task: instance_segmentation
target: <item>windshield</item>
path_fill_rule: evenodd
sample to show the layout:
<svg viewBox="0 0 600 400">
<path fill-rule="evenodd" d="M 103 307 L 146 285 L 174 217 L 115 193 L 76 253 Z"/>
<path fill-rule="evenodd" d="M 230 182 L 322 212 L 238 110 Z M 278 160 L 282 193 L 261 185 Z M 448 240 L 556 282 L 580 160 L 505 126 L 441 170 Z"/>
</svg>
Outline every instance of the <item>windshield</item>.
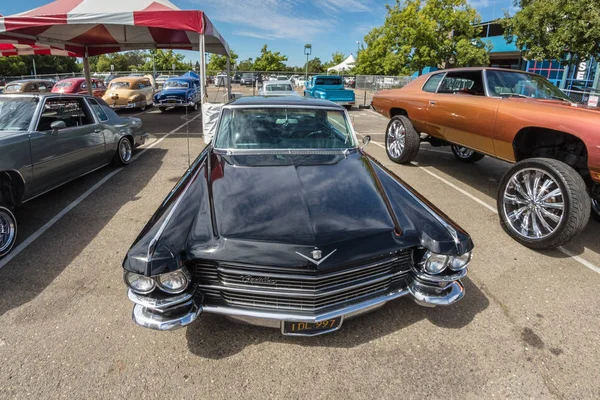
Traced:
<svg viewBox="0 0 600 400">
<path fill-rule="evenodd" d="M 185 81 L 168 81 L 164 83 L 164 88 L 189 88 L 189 83 Z"/>
<path fill-rule="evenodd" d="M 268 84 L 270 85 L 266 85 L 266 91 L 268 92 L 287 91 L 293 91 L 291 85 L 287 84 Z"/>
<path fill-rule="evenodd" d="M 345 149 L 355 147 L 353 136 L 344 112 L 340 110 L 284 108 L 224 108 L 215 143 L 215 148 L 240 149 Z"/>
<path fill-rule="evenodd" d="M 491 96 L 522 97 L 544 99 L 562 100 L 571 102 L 572 100 L 559 89 L 543 77 L 539 75 L 528 74 L 519 72 L 488 70 L 487 73 L 488 89 Z"/>
<path fill-rule="evenodd" d="M 111 82 L 110 85 L 110 89 L 126 89 L 130 88 L 130 83 L 128 82 L 121 81 L 117 82 Z"/>
<path fill-rule="evenodd" d="M 0 98 L 0 131 L 27 131 L 32 120 L 37 104 L 33 98 Z"/>
</svg>

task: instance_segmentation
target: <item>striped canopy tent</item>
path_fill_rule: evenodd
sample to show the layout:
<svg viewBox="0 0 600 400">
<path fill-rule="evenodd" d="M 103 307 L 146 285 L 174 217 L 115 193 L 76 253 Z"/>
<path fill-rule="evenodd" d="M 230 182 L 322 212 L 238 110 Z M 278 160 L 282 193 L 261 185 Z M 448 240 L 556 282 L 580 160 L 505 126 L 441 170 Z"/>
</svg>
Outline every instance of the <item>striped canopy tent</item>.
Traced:
<svg viewBox="0 0 600 400">
<path fill-rule="evenodd" d="M 89 56 L 136 49 L 159 49 L 198 50 L 200 54 L 201 75 L 205 77 L 206 67 L 205 56 L 207 52 L 226 56 L 229 71 L 229 46 L 202 11 L 190 10 L 181 10 L 167 0 L 57 0 L 30 11 L 10 16 L 0 17 L 0 44 L 27 45 L 66 51 L 73 55 L 83 58 L 84 72 L 88 83 L 87 88 L 91 90 L 89 65 L 88 60 Z M 205 86 L 201 85 L 204 102 Z M 232 90 L 228 87 L 229 96 Z"/>
<path fill-rule="evenodd" d="M 65 56 L 76 57 L 76 53 L 63 49 L 59 48 L 55 48 L 51 46 L 31 45 L 22 44 L 4 43 L 0 42 L 0 56 L 8 56 L 31 55 L 46 55 Z"/>
</svg>

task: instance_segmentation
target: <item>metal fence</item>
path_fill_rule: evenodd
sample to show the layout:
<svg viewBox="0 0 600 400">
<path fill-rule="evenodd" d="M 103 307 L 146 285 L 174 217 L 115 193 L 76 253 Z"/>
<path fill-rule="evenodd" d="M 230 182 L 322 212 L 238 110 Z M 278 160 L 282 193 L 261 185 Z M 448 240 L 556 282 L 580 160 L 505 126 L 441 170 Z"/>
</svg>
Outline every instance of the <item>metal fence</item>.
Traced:
<svg viewBox="0 0 600 400">
<path fill-rule="evenodd" d="M 409 76 L 389 76 L 367 75 L 356 75 L 356 81 L 355 88 L 359 90 L 371 91 L 372 92 L 379 90 L 388 89 L 392 89 L 401 88 L 414 79 L 413 77 Z"/>
<path fill-rule="evenodd" d="M 578 90 L 564 90 L 562 91 L 574 101 L 578 103 L 587 105 L 600 104 L 596 98 L 594 102 L 594 97 L 600 97 L 600 90 L 591 88 L 582 91 Z"/>
</svg>

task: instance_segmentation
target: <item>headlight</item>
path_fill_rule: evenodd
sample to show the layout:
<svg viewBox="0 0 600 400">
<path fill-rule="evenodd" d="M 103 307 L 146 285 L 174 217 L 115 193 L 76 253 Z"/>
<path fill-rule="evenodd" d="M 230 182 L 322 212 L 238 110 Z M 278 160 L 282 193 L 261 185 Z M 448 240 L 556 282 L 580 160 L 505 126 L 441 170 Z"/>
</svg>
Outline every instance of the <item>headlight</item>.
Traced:
<svg viewBox="0 0 600 400">
<path fill-rule="evenodd" d="M 189 281 L 187 270 L 181 269 L 174 272 L 159 275 L 155 277 L 157 282 L 160 289 L 167 293 L 171 294 L 175 294 L 183 292 L 187 288 Z"/>
<path fill-rule="evenodd" d="M 472 258 L 472 252 L 469 252 L 462 255 L 454 257 L 452 257 L 450 261 L 449 268 L 454 271 L 459 271 L 467 267 Z"/>
<path fill-rule="evenodd" d="M 425 272 L 432 275 L 436 275 L 442 272 L 446 269 L 449 260 L 449 256 L 439 254 L 435 254 L 428 251 L 425 255 L 425 259 L 424 266 Z"/>
<path fill-rule="evenodd" d="M 135 292 L 141 294 L 146 294 L 151 292 L 155 288 L 156 284 L 152 278 L 130 272 L 125 272 L 124 279 L 127 285 Z"/>
</svg>

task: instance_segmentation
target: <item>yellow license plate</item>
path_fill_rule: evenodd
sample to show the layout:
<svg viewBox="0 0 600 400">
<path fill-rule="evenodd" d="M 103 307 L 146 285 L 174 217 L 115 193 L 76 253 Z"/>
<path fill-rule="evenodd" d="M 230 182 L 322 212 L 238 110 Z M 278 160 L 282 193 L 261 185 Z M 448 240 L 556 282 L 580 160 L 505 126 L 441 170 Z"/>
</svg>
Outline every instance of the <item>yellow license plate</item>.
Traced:
<svg viewBox="0 0 600 400">
<path fill-rule="evenodd" d="M 283 321 L 282 332 L 285 335 L 312 336 L 334 331 L 340 328 L 342 324 L 342 317 L 326 320 L 314 323 L 312 322 L 297 322 Z"/>
</svg>

